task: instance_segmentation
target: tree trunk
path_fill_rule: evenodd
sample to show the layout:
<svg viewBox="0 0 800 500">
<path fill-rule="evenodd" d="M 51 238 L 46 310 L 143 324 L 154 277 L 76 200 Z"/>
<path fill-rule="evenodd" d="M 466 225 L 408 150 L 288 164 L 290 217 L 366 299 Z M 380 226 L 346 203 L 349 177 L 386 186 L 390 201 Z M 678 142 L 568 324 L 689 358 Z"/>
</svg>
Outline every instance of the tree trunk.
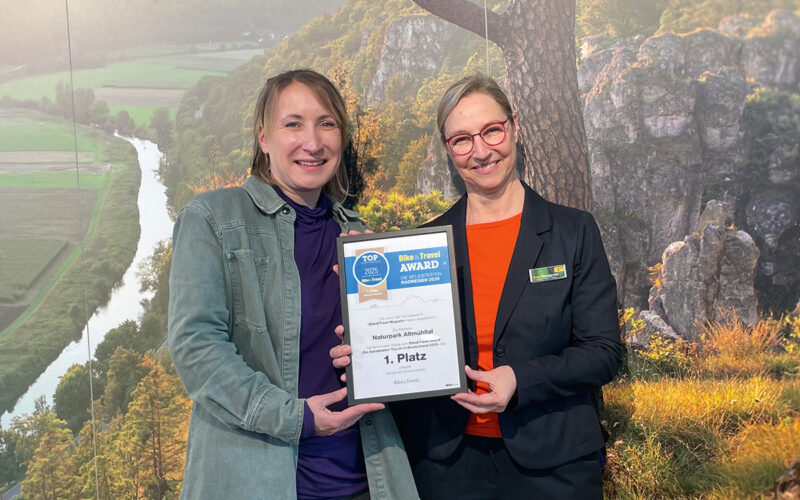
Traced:
<svg viewBox="0 0 800 500">
<path fill-rule="evenodd" d="M 524 178 L 535 190 L 551 201 L 587 210 L 591 209 L 591 185 L 586 140 L 578 89 L 574 36 L 575 2 L 566 0 L 511 0 L 509 7 L 502 16 L 489 12 L 488 17 L 489 39 L 496 43 L 502 51 L 506 66 L 513 104 L 517 112 L 526 167 Z M 482 8 L 467 0 L 412 0 L 419 6 L 444 19 L 483 37 L 485 33 Z"/>
</svg>

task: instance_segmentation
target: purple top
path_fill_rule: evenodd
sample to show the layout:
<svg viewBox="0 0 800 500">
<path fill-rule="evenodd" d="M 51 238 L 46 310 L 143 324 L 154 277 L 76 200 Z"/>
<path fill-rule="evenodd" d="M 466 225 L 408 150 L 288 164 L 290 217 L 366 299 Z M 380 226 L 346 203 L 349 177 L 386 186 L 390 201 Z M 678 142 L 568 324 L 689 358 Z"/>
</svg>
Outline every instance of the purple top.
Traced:
<svg viewBox="0 0 800 500">
<path fill-rule="evenodd" d="M 344 385 L 339 378 L 343 370 L 337 370 L 332 366 L 329 350 L 340 343 L 333 330 L 341 321 L 339 280 L 332 268 L 337 262 L 336 240 L 341 229 L 332 216 L 327 198 L 321 194 L 317 207 L 312 209 L 290 199 L 276 186 L 275 191 L 296 211 L 294 256 L 301 283 L 301 317 L 298 397 L 305 398 L 338 390 Z M 306 403 L 298 455 L 297 474 L 297 499 L 339 498 L 365 491 L 368 487 L 358 426 L 353 426 L 332 436 L 315 437 L 314 417 Z M 327 407 L 333 411 L 341 411 L 347 407 L 347 399 Z"/>
</svg>

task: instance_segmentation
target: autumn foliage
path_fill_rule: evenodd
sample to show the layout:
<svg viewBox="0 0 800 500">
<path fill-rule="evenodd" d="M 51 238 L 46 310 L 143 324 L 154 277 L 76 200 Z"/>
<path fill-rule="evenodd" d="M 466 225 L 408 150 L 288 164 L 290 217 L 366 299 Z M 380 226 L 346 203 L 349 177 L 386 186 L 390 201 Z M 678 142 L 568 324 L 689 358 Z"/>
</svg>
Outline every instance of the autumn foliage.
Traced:
<svg viewBox="0 0 800 500">
<path fill-rule="evenodd" d="M 397 192 L 383 192 L 377 191 L 366 204 L 355 207 L 362 215 L 363 219 L 372 230 L 379 232 L 413 228 L 425 223 L 444 212 L 450 206 L 450 202 L 443 199 L 441 193 L 435 191 L 429 194 L 422 193 L 412 196 L 406 196 Z"/>
<path fill-rule="evenodd" d="M 15 418 L 11 429 L 16 435 L 17 443 L 36 447 L 27 466 L 27 472 L 19 499 L 68 499 L 95 498 L 96 494 L 102 499 L 157 499 L 178 498 L 183 474 L 184 458 L 191 404 L 176 374 L 170 368 L 147 356 L 142 356 L 138 366 L 144 375 L 134 390 L 126 413 L 119 413 L 103 405 L 105 395 L 94 402 L 98 412 L 95 424 L 88 420 L 76 437 L 48 406 L 40 402 L 34 414 Z M 92 456 L 96 445 L 96 461 Z"/>
<path fill-rule="evenodd" d="M 246 175 L 241 175 L 233 173 L 213 173 L 200 179 L 189 185 L 191 192 L 195 194 L 199 194 L 210 190 L 217 189 L 240 186 L 246 178 Z"/>
</svg>

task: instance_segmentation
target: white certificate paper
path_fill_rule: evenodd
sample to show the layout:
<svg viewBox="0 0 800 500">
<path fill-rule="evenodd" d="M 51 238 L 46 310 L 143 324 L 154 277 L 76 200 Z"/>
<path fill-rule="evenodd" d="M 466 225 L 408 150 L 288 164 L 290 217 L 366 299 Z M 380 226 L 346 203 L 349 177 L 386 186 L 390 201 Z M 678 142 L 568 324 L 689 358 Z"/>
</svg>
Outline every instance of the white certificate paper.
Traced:
<svg viewBox="0 0 800 500">
<path fill-rule="evenodd" d="M 348 403 L 383 402 L 466 392 L 466 381 L 457 286 L 455 280 L 455 265 L 452 248 L 452 230 L 450 226 L 338 238 L 339 270 L 345 340 L 353 349 L 351 364 L 347 367 Z"/>
</svg>

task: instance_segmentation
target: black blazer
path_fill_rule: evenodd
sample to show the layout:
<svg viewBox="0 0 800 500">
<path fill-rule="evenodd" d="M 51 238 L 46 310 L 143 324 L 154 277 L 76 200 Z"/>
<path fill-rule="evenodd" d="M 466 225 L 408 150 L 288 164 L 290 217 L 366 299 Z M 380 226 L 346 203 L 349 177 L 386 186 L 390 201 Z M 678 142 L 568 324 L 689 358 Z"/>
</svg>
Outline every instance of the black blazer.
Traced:
<svg viewBox="0 0 800 500">
<path fill-rule="evenodd" d="M 615 377 L 624 353 L 618 320 L 616 288 L 595 220 L 586 212 L 550 203 L 526 186 L 520 229 L 499 304 L 494 334 L 494 366 L 508 365 L 513 368 L 518 384 L 517 393 L 504 412 L 499 414 L 499 422 L 505 445 L 514 459 L 526 468 L 541 469 L 559 465 L 601 449 L 604 441 L 592 397 L 592 392 Z M 446 396 L 393 403 L 391 408 L 413 464 L 425 457 L 443 461 L 459 447 L 470 413 Z M 473 368 L 477 367 L 477 343 L 465 225 L 466 194 L 449 210 L 425 226 L 452 225 L 453 229 L 466 361 Z M 534 283 L 529 280 L 529 269 L 562 264 L 566 266 L 567 278 Z"/>
</svg>

